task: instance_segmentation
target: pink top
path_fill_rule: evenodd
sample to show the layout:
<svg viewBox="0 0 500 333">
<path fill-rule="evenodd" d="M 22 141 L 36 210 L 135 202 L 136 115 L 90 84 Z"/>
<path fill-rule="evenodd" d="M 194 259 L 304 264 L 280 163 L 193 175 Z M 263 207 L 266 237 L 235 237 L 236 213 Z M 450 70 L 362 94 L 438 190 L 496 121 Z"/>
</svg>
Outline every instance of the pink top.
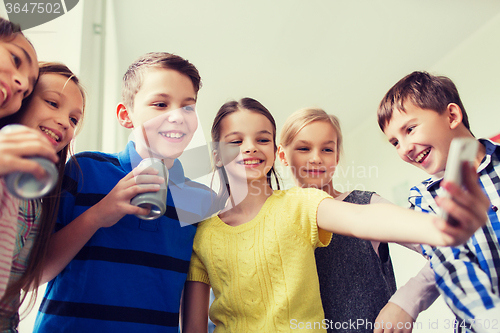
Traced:
<svg viewBox="0 0 500 333">
<path fill-rule="evenodd" d="M 17 219 L 19 207 L 19 200 L 8 191 L 3 178 L 0 178 L 0 299 L 4 295 L 10 275 L 12 264 L 12 258 L 16 240 L 17 230 Z"/>
</svg>

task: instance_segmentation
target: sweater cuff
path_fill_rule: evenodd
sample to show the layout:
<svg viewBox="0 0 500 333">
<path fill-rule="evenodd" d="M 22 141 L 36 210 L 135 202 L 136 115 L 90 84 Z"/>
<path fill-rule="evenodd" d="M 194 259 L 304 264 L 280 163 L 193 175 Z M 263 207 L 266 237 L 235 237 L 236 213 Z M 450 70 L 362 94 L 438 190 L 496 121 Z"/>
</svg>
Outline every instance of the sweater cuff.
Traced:
<svg viewBox="0 0 500 333">
<path fill-rule="evenodd" d="M 189 274 L 188 272 L 187 279 L 185 280 L 190 281 L 201 282 L 206 284 L 210 286 L 210 282 L 207 274 L 206 274 L 199 272 L 190 272 Z"/>
</svg>

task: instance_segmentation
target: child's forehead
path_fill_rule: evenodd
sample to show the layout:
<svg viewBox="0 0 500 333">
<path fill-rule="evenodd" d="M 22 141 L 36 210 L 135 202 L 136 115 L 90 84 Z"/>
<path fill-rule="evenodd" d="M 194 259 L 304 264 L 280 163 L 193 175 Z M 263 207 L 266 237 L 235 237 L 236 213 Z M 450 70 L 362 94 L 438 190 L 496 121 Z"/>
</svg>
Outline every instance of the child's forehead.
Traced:
<svg viewBox="0 0 500 333">
<path fill-rule="evenodd" d="M 169 95 L 173 94 L 178 95 L 187 95 L 196 97 L 194 86 L 189 76 L 176 70 L 162 67 L 151 67 L 143 70 L 141 74 L 137 93 L 141 92 L 144 93 L 166 93 Z"/>
</svg>

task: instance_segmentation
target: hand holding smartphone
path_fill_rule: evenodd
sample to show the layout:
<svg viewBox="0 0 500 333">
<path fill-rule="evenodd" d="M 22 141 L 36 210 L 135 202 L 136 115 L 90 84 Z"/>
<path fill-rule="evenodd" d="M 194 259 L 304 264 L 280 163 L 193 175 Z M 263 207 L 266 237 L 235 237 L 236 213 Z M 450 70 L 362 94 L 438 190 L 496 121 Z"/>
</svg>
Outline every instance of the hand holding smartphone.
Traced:
<svg viewBox="0 0 500 333">
<path fill-rule="evenodd" d="M 463 167 L 464 162 L 473 163 L 476 157 L 478 148 L 478 141 L 473 138 L 455 138 L 451 143 L 448 155 L 444 178 L 445 181 L 452 182 L 462 187 L 464 182 Z M 458 225 L 458 222 L 446 212 L 443 210 L 441 214 L 441 218 L 445 219 L 449 224 L 454 226 Z M 448 192 L 445 192 L 444 196 L 449 197 Z"/>
</svg>

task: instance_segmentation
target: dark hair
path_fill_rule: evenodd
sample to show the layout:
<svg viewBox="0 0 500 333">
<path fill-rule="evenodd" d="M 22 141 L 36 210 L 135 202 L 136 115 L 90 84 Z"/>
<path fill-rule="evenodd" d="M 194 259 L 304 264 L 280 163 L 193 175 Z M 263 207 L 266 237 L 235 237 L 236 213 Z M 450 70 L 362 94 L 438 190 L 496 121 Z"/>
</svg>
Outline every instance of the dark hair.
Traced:
<svg viewBox="0 0 500 333">
<path fill-rule="evenodd" d="M 134 99 L 142 84 L 144 71 L 153 68 L 160 68 L 176 70 L 178 72 L 187 76 L 191 79 L 196 95 L 201 87 L 201 78 L 199 72 L 193 64 L 181 57 L 176 55 L 164 52 L 152 52 L 144 55 L 135 60 L 129 67 L 123 77 L 122 84 L 122 100 L 125 105 L 133 110 Z"/>
<path fill-rule="evenodd" d="M 0 39 L 6 39 L 10 38 L 14 35 L 18 34 L 22 34 L 20 26 L 5 19 L 0 17 Z"/>
<path fill-rule="evenodd" d="M 65 167 L 65 163 L 68 157 L 74 155 L 71 151 L 71 144 L 69 143 L 58 153 L 59 159 L 57 166 L 59 174 L 58 180 L 54 189 L 42 199 L 42 209 L 39 230 L 32 247 L 25 271 L 20 279 L 9 285 L 1 302 L 12 302 L 13 299 L 19 297 L 20 292 L 23 292 L 17 308 L 11 315 L 18 311 L 20 306 L 27 296 L 27 292 L 34 289 L 29 302 L 28 311 L 34 306 L 36 299 L 36 290 L 40 283 L 48 250 L 49 239 L 54 230 L 57 214 L 59 207 L 61 190 Z M 85 92 L 78 79 L 68 67 L 61 63 L 51 62 L 40 62 L 39 65 L 40 76 L 47 74 L 56 74 L 64 76 L 75 83 L 82 94 L 84 112 L 86 98 Z M 23 101 L 21 108 L 17 113 L 3 119 L 0 125 L 2 127 L 10 123 L 16 123 L 28 106 L 32 98 L 33 93 Z M 83 115 L 78 124 L 76 135 L 82 124 Z M 0 315 L 5 315 L 5 313 L 1 313 Z"/>
<path fill-rule="evenodd" d="M 394 111 L 406 112 L 404 107 L 405 103 L 410 102 L 419 108 L 431 110 L 441 114 L 445 112 L 450 103 L 454 103 L 458 105 L 462 112 L 462 122 L 470 133 L 470 128 L 467 115 L 464 107 L 462 103 L 457 89 L 454 83 L 448 77 L 442 76 L 435 76 L 426 72 L 416 71 L 399 80 L 386 94 L 382 100 L 377 111 L 378 124 L 383 132 L 391 119 Z"/>
<path fill-rule="evenodd" d="M 213 144 L 213 149 L 218 151 L 219 147 L 222 120 L 231 114 L 240 111 L 245 111 L 254 112 L 263 115 L 271 122 L 273 129 L 273 141 L 274 151 L 277 152 L 276 137 L 276 124 L 274 119 L 268 109 L 255 99 L 246 97 L 238 101 L 230 101 L 221 106 L 215 117 L 211 131 L 211 135 Z M 215 167 L 219 174 L 221 182 L 220 192 L 218 196 L 219 200 L 218 204 L 221 204 L 221 200 L 227 199 L 230 194 L 229 184 L 226 172 L 223 167 L 219 167 L 215 166 Z M 267 182 L 272 188 L 272 175 L 274 179 L 277 185 L 277 189 L 280 190 L 280 184 L 278 175 L 273 164 L 266 176 Z"/>
</svg>

